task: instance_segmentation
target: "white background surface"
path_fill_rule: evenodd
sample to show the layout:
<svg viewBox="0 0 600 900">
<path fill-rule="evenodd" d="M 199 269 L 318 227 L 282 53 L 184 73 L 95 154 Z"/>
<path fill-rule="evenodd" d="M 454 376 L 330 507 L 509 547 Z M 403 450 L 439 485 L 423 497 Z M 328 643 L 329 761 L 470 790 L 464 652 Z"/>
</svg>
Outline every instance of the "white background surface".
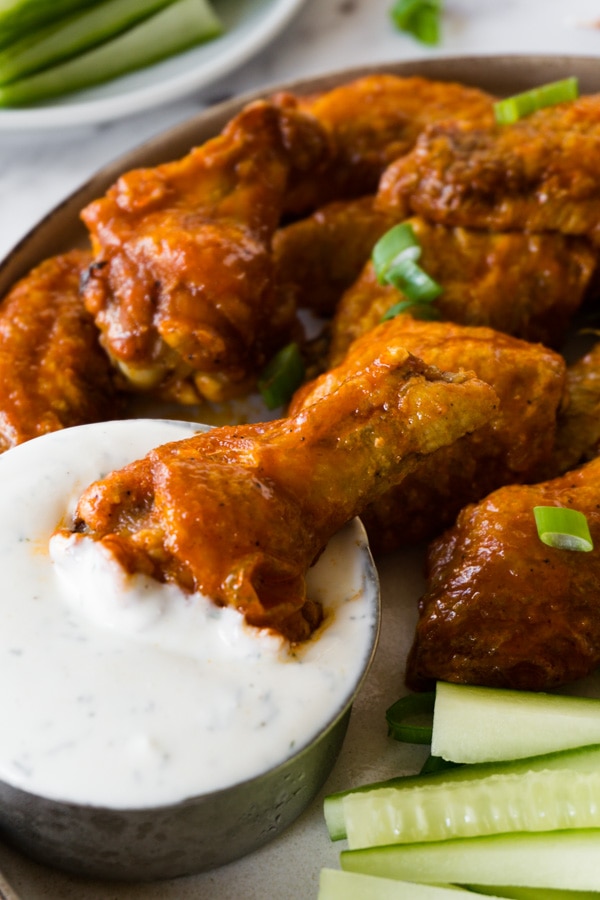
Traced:
<svg viewBox="0 0 600 900">
<path fill-rule="evenodd" d="M 580 26 L 600 19 L 600 0 L 484 0 L 445 0 L 444 41 L 439 49 L 427 50 L 393 29 L 387 13 L 392 0 L 309 0 L 275 42 L 256 58 L 212 85 L 161 108 L 111 122 L 41 131 L 0 132 L 0 259 L 46 212 L 102 166 L 138 144 L 199 112 L 203 107 L 233 94 L 270 86 L 282 81 L 356 65 L 417 58 L 427 55 L 459 55 L 518 52 L 598 55 L 600 67 L 600 29 Z M 319 802 L 276 844 L 220 872 L 166 884 L 130 886 L 94 885 L 44 870 L 0 846 L 0 865 L 25 900 L 170 900 L 254 898 L 277 900 L 302 900 L 316 897 L 319 866 L 337 864 L 337 849 L 328 843 Z M 424 753 L 388 742 L 382 727 L 381 712 L 401 692 L 403 659 L 410 639 L 411 610 L 420 590 L 418 566 L 407 565 L 404 571 L 405 604 L 398 603 L 395 567 L 381 572 L 385 595 L 395 600 L 384 616 L 381 652 L 358 707 L 362 732 L 357 735 L 354 715 L 343 757 L 343 772 L 358 783 L 417 767 Z M 335 771 L 327 787 L 331 791 L 342 786 Z"/>
</svg>

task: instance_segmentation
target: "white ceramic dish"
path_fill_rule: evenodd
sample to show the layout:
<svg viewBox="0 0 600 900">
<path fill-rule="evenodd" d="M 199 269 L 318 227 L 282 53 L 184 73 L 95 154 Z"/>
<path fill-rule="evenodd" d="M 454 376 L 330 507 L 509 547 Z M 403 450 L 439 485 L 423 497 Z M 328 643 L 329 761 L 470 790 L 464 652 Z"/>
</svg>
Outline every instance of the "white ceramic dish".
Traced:
<svg viewBox="0 0 600 900">
<path fill-rule="evenodd" d="M 216 0 L 215 7 L 225 26 L 225 33 L 218 38 L 162 62 L 90 89 L 82 91 L 30 108 L 0 110 L 0 131 L 63 127 L 116 119 L 167 103 L 213 82 L 249 59 L 270 42 L 287 24 L 305 0 Z"/>
</svg>

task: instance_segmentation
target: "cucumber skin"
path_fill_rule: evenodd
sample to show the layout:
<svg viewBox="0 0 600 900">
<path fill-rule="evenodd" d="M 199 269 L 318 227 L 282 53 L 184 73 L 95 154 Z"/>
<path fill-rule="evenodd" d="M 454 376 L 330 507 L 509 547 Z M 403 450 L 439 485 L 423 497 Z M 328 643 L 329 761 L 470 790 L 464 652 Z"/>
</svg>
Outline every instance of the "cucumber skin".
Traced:
<svg viewBox="0 0 600 900">
<path fill-rule="evenodd" d="M 520 887 L 589 891 L 600 891 L 600 867 L 598 863 L 600 848 L 600 829 L 501 835 L 451 840 L 426 844 L 398 845 L 343 851 L 340 856 L 341 866 L 345 870 L 422 883 L 437 882 L 496 886 L 508 883 Z"/>
<path fill-rule="evenodd" d="M 600 700 L 588 698 L 437 682 L 433 723 L 432 754 L 457 763 L 476 763 L 520 758 L 592 744 L 600 743 Z"/>
<path fill-rule="evenodd" d="M 102 43 L 166 6 L 172 0 L 103 0 L 93 7 L 59 19 L 38 29 L 28 30 L 4 49 L 0 49 L 0 85 L 4 85 L 52 65 L 57 64 Z"/>
<path fill-rule="evenodd" d="M 464 782 L 476 780 L 498 774 L 522 774 L 526 772 L 559 769 L 585 773 L 600 771 L 600 745 L 595 745 L 517 760 L 475 764 L 468 766 L 464 765 L 427 775 L 409 775 L 333 794 L 325 798 L 324 805 L 325 820 L 332 840 L 345 839 L 347 835 L 343 802 L 344 798 L 353 793 L 375 791 L 382 788 L 408 789 L 434 784 L 445 784 L 449 782 Z"/>
<path fill-rule="evenodd" d="M 26 78 L 20 79 L 0 88 L 0 107 L 25 106 L 78 90 L 96 85 L 159 61 L 203 41 L 216 37 L 222 33 L 222 26 L 207 0 L 176 0 L 172 4 L 113 40 L 68 61 Z"/>
<path fill-rule="evenodd" d="M 9 1 L 4 3 L 0 2 L 0 47 L 4 47 L 19 39 L 23 34 L 44 26 L 60 17 L 88 8 L 99 5 L 102 0 L 50 0 L 15 0 Z"/>
<path fill-rule="evenodd" d="M 504 833 L 600 829 L 600 772 L 582 774 L 563 770 L 544 770 L 516 774 L 494 775 L 473 781 L 449 782 L 416 788 L 411 791 L 389 789 L 351 795 L 343 801 L 350 849 L 384 845 L 422 843 Z"/>
</svg>

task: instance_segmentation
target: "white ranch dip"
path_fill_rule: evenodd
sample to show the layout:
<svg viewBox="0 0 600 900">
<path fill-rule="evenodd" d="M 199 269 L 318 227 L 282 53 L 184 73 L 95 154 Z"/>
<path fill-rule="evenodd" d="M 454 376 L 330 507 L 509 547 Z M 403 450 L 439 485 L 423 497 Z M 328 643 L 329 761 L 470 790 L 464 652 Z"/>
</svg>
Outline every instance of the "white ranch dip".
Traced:
<svg viewBox="0 0 600 900">
<path fill-rule="evenodd" d="M 89 539 L 54 540 L 50 553 L 49 538 L 59 523 L 68 523 L 81 491 L 94 480 L 144 454 L 155 445 L 188 436 L 194 425 L 156 420 L 126 420 L 68 429 L 25 443 L 0 457 L 0 568 L 3 584 L 0 600 L 0 780 L 44 797 L 122 809 L 168 804 L 245 780 L 283 761 L 304 745 L 343 707 L 360 677 L 372 649 L 377 617 L 376 588 L 359 527 L 353 523 L 334 539 L 309 575 L 309 592 L 323 602 L 328 624 L 294 656 L 280 639 L 247 626 L 236 610 L 220 609 L 199 594 L 191 597 L 141 576 L 127 576 Z"/>
</svg>

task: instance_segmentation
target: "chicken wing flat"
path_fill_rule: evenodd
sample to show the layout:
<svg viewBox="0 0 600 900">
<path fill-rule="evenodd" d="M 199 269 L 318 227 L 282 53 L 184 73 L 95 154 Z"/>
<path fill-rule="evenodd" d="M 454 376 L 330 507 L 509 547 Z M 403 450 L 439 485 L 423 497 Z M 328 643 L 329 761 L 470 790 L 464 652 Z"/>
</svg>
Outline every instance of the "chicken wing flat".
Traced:
<svg viewBox="0 0 600 900">
<path fill-rule="evenodd" d="M 600 159 L 600 94 L 540 110 L 510 125 L 482 125 L 474 120 L 448 121 L 433 125 L 420 136 L 412 152 L 391 164 L 382 178 L 377 202 L 384 210 L 395 211 L 402 218 L 414 213 L 443 224 L 495 230 L 559 231 L 566 234 L 597 236 L 600 219 L 600 186 L 597 176 Z"/>
<path fill-rule="evenodd" d="M 105 196 L 84 208 L 82 216 L 90 232 L 95 257 L 84 286 L 85 303 L 101 331 L 104 347 L 133 387 L 159 389 L 169 398 L 190 403 L 204 397 L 216 401 L 243 391 L 295 326 L 295 309 L 279 305 L 274 291 L 270 243 L 279 219 L 290 171 L 311 169 L 330 150 L 325 135 L 313 118 L 297 112 L 291 100 L 279 106 L 264 102 L 251 104 L 229 123 L 220 136 L 193 150 L 181 160 L 124 174 Z"/>
<path fill-rule="evenodd" d="M 460 509 L 503 484 L 536 480 L 546 476 L 552 460 L 557 413 L 564 393 L 565 363 L 561 356 L 539 344 L 531 344 L 488 329 L 419 320 L 403 315 L 383 323 L 354 342 L 345 358 L 339 366 L 298 390 L 289 412 L 296 414 L 332 390 L 354 370 L 360 370 L 366 358 L 375 358 L 388 347 L 403 347 L 430 365 L 449 371 L 470 370 L 493 387 L 500 401 L 491 420 L 472 433 L 421 460 L 399 485 L 391 488 L 361 513 L 372 547 L 378 551 L 387 551 L 406 544 L 431 538 L 453 523 Z"/>
<path fill-rule="evenodd" d="M 478 427 L 491 416 L 497 399 L 492 389 L 471 375 L 445 375 L 425 365 L 402 349 L 391 348 L 317 404 L 294 417 L 263 424 L 219 428 L 154 450 L 148 456 L 90 486 L 80 499 L 74 526 L 102 542 L 128 572 L 143 572 L 158 579 L 176 582 L 186 590 L 199 590 L 220 605 L 231 605 L 241 610 L 250 624 L 276 629 L 292 641 L 306 638 L 320 621 L 320 611 L 305 593 L 305 573 L 333 534 L 363 509 L 372 497 L 403 478 L 418 458 Z"/>
<path fill-rule="evenodd" d="M 321 208 L 311 215 L 278 230 L 273 239 L 273 251 L 278 295 L 282 304 L 309 309 L 322 316 L 332 316 L 343 293 L 359 276 L 377 241 L 396 222 L 392 217 L 374 209 L 372 196 L 355 200 L 334 202 Z"/>
<path fill-rule="evenodd" d="M 435 225 L 419 217 L 408 220 L 423 250 L 419 263 L 444 290 L 433 303 L 442 319 L 466 325 L 486 326 L 529 341 L 539 341 L 551 347 L 562 345 L 569 323 L 582 302 L 596 267 L 596 255 L 587 240 L 555 234 L 497 233 Z M 368 263 L 358 279 L 343 295 L 337 307 L 331 329 L 330 364 L 335 365 L 342 359 L 352 341 L 376 325 L 393 305 L 406 298 L 393 286 L 379 284 L 372 264 Z"/>
<path fill-rule="evenodd" d="M 478 504 L 462 510 L 455 526 L 432 545 L 429 552 L 427 591 L 420 601 L 418 626 L 407 669 L 407 683 L 417 690 L 436 680 L 531 690 L 547 690 L 587 675 L 600 665 L 600 458 L 563 476 L 537 485 L 503 487 Z M 539 539 L 532 509 L 538 505 L 571 507 L 586 514 L 595 549 L 586 553 L 549 547 Z"/>
<path fill-rule="evenodd" d="M 481 90 L 456 83 L 436 81 L 418 77 L 404 78 L 386 74 L 374 74 L 321 93 L 299 98 L 301 108 L 313 115 L 323 126 L 331 138 L 334 149 L 333 160 L 318 171 L 292 185 L 286 200 L 286 210 L 296 214 L 306 214 L 330 201 L 370 194 L 376 190 L 379 178 L 389 163 L 408 152 L 426 125 L 449 118 L 471 119 L 490 123 L 493 119 L 493 98 Z"/>
<path fill-rule="evenodd" d="M 13 287 L 0 306 L 0 381 L 2 388 L 0 399 L 0 452 L 40 435 L 67 427 L 105 419 L 116 413 L 117 405 L 109 361 L 99 345 L 98 334 L 91 317 L 84 308 L 78 289 L 80 274 L 91 258 L 84 251 L 73 251 L 44 261 Z"/>
</svg>

